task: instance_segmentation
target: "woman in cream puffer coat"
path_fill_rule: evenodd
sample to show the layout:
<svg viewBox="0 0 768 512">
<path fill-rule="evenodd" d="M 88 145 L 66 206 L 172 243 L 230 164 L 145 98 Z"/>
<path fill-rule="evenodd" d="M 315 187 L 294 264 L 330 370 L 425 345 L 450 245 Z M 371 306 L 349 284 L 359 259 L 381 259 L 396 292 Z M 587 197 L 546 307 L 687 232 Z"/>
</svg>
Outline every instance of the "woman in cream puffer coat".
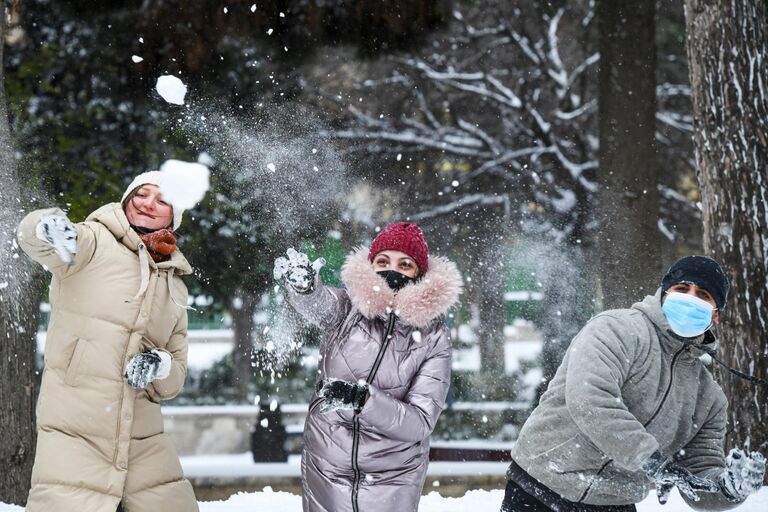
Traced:
<svg viewBox="0 0 768 512">
<path fill-rule="evenodd" d="M 183 476 L 177 454 L 164 430 L 159 403 L 178 394 L 185 380 L 187 357 L 187 290 L 180 277 L 192 271 L 182 253 L 176 249 L 172 232 L 181 222 L 182 211 L 162 201 L 158 187 L 162 175 L 152 171 L 138 176 L 124 194 L 122 203 L 109 203 L 89 215 L 85 222 L 71 225 L 60 209 L 37 210 L 26 216 L 18 228 L 18 239 L 22 250 L 53 273 L 50 289 L 51 318 L 46 337 L 45 364 L 37 410 L 37 448 L 27 512 L 114 512 L 120 504 L 125 512 L 196 512 L 198 507 L 191 485 Z"/>
</svg>

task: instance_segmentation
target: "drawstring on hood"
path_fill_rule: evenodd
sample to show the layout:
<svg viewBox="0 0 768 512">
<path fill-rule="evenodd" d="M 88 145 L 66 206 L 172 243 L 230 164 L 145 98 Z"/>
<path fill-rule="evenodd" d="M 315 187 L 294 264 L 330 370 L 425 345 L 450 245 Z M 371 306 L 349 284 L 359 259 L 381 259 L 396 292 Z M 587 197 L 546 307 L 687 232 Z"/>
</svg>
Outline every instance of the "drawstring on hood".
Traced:
<svg viewBox="0 0 768 512">
<path fill-rule="evenodd" d="M 150 274 L 149 257 L 149 253 L 145 244 L 141 242 L 138 246 L 139 263 L 141 270 L 141 281 L 139 289 L 136 294 L 132 299 L 125 301 L 128 303 L 132 303 L 138 300 L 146 291 L 148 287 Z M 180 304 L 173 293 L 174 289 L 173 284 L 173 270 L 166 271 L 167 279 L 167 284 L 170 298 L 174 304 L 183 309 L 197 311 L 194 307 Z"/>
<path fill-rule="evenodd" d="M 150 270 L 148 258 L 148 252 L 143 242 L 138 245 L 138 252 L 141 275 L 141 280 L 139 289 L 135 296 L 127 302 L 135 302 L 145 293 L 148 287 Z"/>
<path fill-rule="evenodd" d="M 705 339 L 705 343 L 701 344 L 689 344 L 694 348 L 705 353 L 721 366 L 733 374 L 756 385 L 768 385 L 768 379 L 766 379 L 750 375 L 735 368 L 731 367 L 716 356 L 716 340 L 713 334 L 709 331 L 704 334 Z M 684 339 L 678 338 L 682 341 Z"/>
<path fill-rule="evenodd" d="M 198 311 L 194 307 L 180 304 L 176 299 L 173 294 L 173 272 L 168 271 L 167 274 L 167 283 L 170 297 L 174 304 L 178 306 L 183 309 L 192 310 L 196 312 Z"/>
</svg>

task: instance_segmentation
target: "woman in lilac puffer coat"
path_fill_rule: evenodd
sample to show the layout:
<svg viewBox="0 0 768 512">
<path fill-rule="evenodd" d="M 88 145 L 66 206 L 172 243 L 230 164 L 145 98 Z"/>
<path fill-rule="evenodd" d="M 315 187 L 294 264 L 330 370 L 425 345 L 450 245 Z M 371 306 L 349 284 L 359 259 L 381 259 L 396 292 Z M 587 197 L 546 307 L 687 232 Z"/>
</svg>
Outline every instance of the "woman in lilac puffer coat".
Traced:
<svg viewBox="0 0 768 512">
<path fill-rule="evenodd" d="M 337 512 L 416 511 L 427 470 L 430 435 L 443 408 L 450 381 L 451 365 L 451 340 L 442 316 L 456 302 L 461 291 L 461 277 L 454 263 L 440 257 L 429 257 L 422 231 L 414 223 L 397 223 L 384 228 L 369 249 L 360 249 L 349 255 L 341 273 L 344 289 L 323 287 L 317 274 L 321 261 L 311 265 L 305 255 L 289 250 L 289 257 L 276 260 L 275 277 L 287 280 L 289 301 L 303 316 L 323 330 L 317 386 L 311 401 L 304 431 L 305 445 L 302 458 L 303 510 Z"/>
</svg>

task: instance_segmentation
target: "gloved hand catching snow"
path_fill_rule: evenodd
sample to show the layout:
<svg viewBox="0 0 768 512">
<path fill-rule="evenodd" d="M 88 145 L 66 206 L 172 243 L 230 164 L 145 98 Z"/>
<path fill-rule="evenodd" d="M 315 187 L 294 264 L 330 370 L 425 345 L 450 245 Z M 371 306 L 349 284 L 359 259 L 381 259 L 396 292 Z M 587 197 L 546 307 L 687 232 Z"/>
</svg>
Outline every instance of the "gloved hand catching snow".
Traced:
<svg viewBox="0 0 768 512">
<path fill-rule="evenodd" d="M 729 453 L 726 459 L 726 467 L 720 477 L 722 491 L 725 496 L 734 501 L 742 501 L 761 488 L 766 470 L 766 458 L 760 453 L 754 451 L 748 454 L 738 448 L 734 448 Z"/>
<path fill-rule="evenodd" d="M 696 491 L 711 492 L 720 492 L 720 485 L 708 479 L 697 477 L 681 466 L 673 462 L 656 450 L 642 466 L 648 478 L 655 484 L 658 501 L 663 505 L 668 501 L 671 490 L 676 486 L 680 492 L 692 501 L 700 501 Z"/>
<path fill-rule="evenodd" d="M 74 264 L 74 255 L 76 252 L 76 245 L 77 233 L 76 229 L 66 216 L 58 215 L 44 215 L 36 227 L 36 237 L 53 247 L 63 262 L 67 263 L 70 266 Z"/>
<path fill-rule="evenodd" d="M 324 413 L 339 410 L 353 410 L 357 412 L 361 411 L 368 395 L 368 385 L 364 383 L 354 383 L 332 378 L 328 378 L 319 383 L 318 395 L 326 400 L 320 407 L 320 412 Z"/>
<path fill-rule="evenodd" d="M 315 277 L 317 273 L 326 263 L 325 258 L 319 258 L 310 264 L 308 256 L 291 248 L 287 249 L 287 258 L 281 256 L 275 260 L 273 275 L 276 280 L 285 280 L 297 293 L 308 293 L 313 290 Z"/>
<path fill-rule="evenodd" d="M 154 349 L 150 351 L 139 353 L 130 360 L 125 371 L 125 376 L 129 385 L 134 388 L 143 388 L 153 381 L 167 378 L 170 373 L 172 359 L 169 353 L 159 350 Z"/>
</svg>

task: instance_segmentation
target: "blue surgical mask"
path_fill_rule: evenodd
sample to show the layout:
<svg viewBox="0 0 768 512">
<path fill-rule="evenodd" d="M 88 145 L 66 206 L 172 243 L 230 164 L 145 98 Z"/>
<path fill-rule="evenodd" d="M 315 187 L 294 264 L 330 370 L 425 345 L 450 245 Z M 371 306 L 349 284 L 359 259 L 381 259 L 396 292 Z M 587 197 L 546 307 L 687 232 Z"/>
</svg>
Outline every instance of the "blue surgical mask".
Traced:
<svg viewBox="0 0 768 512">
<path fill-rule="evenodd" d="M 692 295 L 677 292 L 673 292 L 668 294 L 662 306 L 662 309 L 669 324 L 673 332 L 678 335 L 685 338 L 693 338 L 701 335 L 711 327 L 714 308 L 711 304 L 699 298 Z"/>
</svg>

